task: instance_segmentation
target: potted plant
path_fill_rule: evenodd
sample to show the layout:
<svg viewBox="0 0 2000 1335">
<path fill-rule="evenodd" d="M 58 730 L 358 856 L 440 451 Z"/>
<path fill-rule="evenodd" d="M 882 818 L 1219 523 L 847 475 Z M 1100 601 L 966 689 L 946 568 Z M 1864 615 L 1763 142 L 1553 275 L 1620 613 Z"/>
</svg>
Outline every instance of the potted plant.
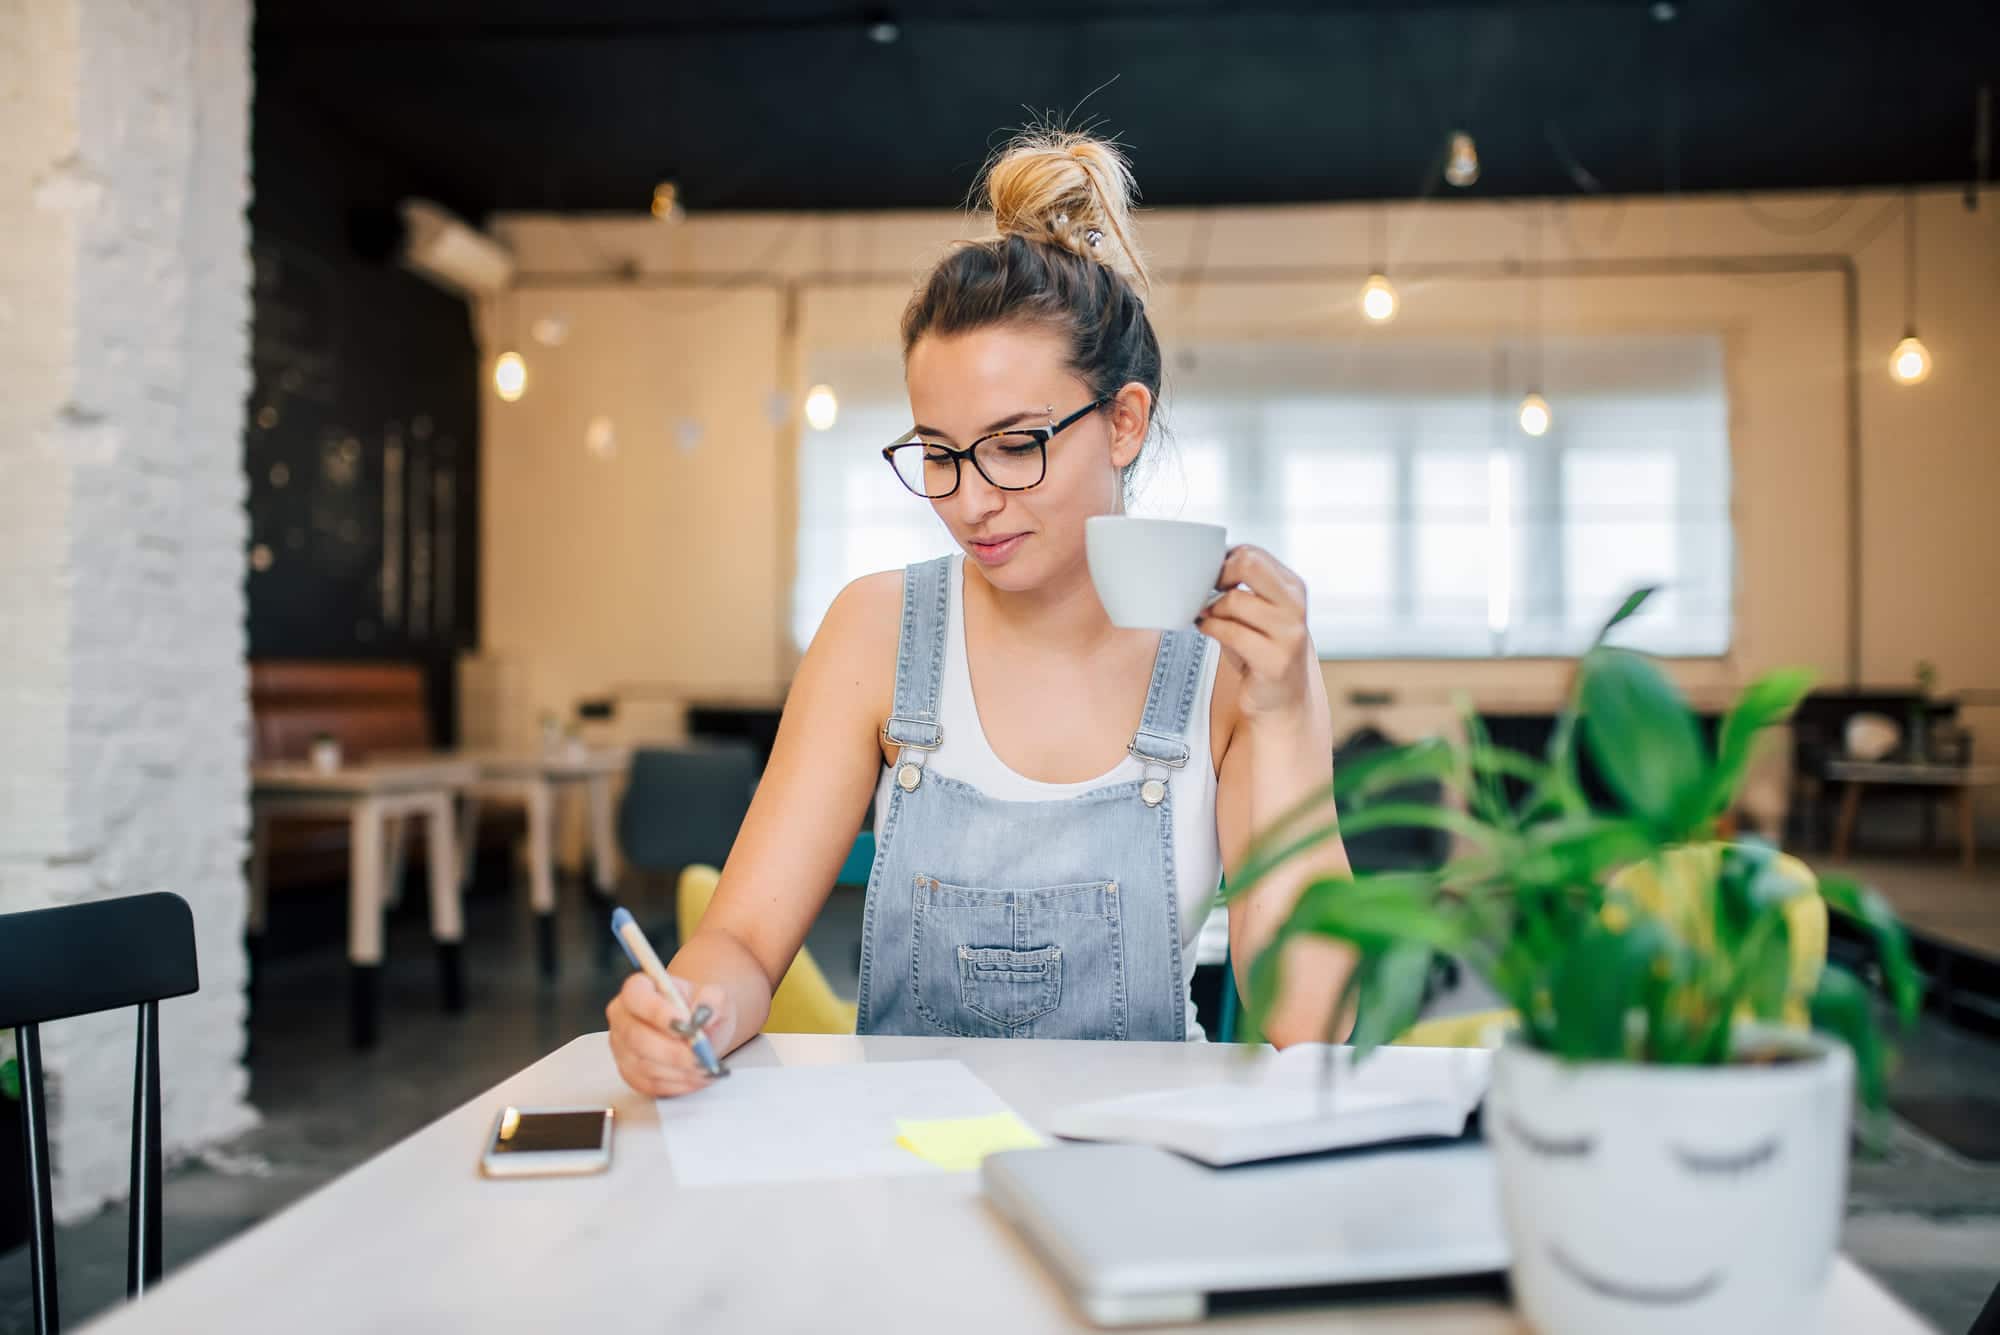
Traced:
<svg viewBox="0 0 2000 1335">
<path fill-rule="evenodd" d="M 1765 842 L 1718 838 L 1760 730 L 1788 716 L 1810 684 L 1805 672 L 1780 671 L 1751 684 L 1727 715 L 1711 752 L 1685 699 L 1650 659 L 1606 644 L 1602 633 L 1579 664 L 1545 757 L 1493 748 L 1468 708 L 1463 746 L 1436 740 L 1369 755 L 1259 838 L 1233 893 L 1334 835 L 1397 827 L 1444 829 L 1465 849 L 1439 869 L 1314 879 L 1254 969 L 1248 1020 L 1255 1029 L 1272 1004 L 1283 943 L 1302 933 L 1341 939 L 1359 954 L 1346 999 L 1355 1004 L 1356 1055 L 1398 1036 L 1416 1019 L 1434 956 L 1461 960 L 1513 1006 L 1516 1027 L 1497 1051 L 1482 1126 L 1495 1151 L 1517 1303 L 1544 1334 L 1811 1329 L 1841 1225 L 1854 1083 L 1871 1112 L 1882 1107 L 1886 1054 L 1868 987 L 1850 971 L 1822 962 L 1826 905 L 1871 932 L 1894 1005 L 1908 1023 L 1921 997 L 1901 928 L 1880 896 L 1846 879 L 1813 877 Z M 1383 796 L 1420 778 L 1443 780 L 1465 794 L 1465 809 L 1411 804 Z M 1578 774 L 1586 752 L 1615 803 L 1593 808 Z M 1650 590 L 1630 597 L 1604 632 L 1638 611 Z"/>
<path fill-rule="evenodd" d="M 318 732 L 312 738 L 309 749 L 309 759 L 312 766 L 317 772 L 330 774 L 338 771 L 342 763 L 342 750 L 340 742 L 329 732 Z"/>
</svg>

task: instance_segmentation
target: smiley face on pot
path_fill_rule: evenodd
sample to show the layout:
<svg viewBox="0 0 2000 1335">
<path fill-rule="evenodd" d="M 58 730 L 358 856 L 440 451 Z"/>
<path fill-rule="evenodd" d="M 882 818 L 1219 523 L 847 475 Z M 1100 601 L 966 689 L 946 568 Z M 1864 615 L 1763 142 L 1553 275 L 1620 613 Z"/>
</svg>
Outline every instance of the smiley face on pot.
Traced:
<svg viewBox="0 0 2000 1335">
<path fill-rule="evenodd" d="M 1670 1067 L 1620 1063 L 1567 1064 L 1516 1043 L 1497 1056 L 1486 1131 L 1497 1157 L 1517 1301 L 1543 1335 L 1617 1330 L 1637 1334 L 1802 1328 L 1812 1323 L 1837 1241 L 1844 1197 L 1852 1068 L 1847 1050 L 1803 1035 L 1786 1035 L 1786 1061 L 1756 1066 Z"/>
</svg>

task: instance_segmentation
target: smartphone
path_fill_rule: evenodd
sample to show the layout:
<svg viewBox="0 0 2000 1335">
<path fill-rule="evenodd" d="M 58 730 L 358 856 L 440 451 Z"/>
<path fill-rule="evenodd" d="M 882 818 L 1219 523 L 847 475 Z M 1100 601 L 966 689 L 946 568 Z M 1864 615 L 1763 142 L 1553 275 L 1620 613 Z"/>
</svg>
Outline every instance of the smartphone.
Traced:
<svg viewBox="0 0 2000 1335">
<path fill-rule="evenodd" d="M 593 1174 L 605 1171 L 610 1165 L 613 1113 L 609 1107 L 533 1109 L 506 1107 L 496 1117 L 489 1143 L 481 1156 L 481 1174 L 496 1178 Z"/>
</svg>

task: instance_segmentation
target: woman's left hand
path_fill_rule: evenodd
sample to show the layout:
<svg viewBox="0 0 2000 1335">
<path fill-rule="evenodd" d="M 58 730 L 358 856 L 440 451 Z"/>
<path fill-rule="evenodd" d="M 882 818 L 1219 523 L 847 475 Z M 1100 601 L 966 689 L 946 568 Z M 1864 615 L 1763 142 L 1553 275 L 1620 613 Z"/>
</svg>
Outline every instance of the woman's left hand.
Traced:
<svg viewBox="0 0 2000 1335">
<path fill-rule="evenodd" d="M 1246 544 L 1230 549 L 1216 587 L 1224 593 L 1196 620 L 1196 627 L 1218 641 L 1228 658 L 1243 674 L 1240 703 L 1244 716 L 1262 719 L 1308 716 L 1312 709 L 1312 684 L 1317 672 L 1316 656 L 1307 625 L 1307 590 L 1301 578 L 1264 549 Z"/>
</svg>

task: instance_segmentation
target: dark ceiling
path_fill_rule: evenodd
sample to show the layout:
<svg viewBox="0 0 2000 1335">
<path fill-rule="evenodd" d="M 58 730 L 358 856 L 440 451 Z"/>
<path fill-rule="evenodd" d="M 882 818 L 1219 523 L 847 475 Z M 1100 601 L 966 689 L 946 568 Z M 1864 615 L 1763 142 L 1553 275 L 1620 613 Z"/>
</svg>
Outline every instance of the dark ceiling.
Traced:
<svg viewBox="0 0 2000 1335">
<path fill-rule="evenodd" d="M 996 136 L 1034 109 L 1074 110 L 1123 136 L 1151 205 L 1408 197 L 1436 190 L 1446 131 L 1460 125 L 1475 134 L 1484 172 L 1469 194 L 1493 196 L 1852 186 L 1967 180 L 1973 170 L 1977 88 L 2000 83 L 2000 2 L 1802 3 L 1786 0 L 1562 2 L 1257 4 L 1206 0 L 919 0 L 868 8 L 810 0 L 643 2 L 639 0 L 268 0 L 259 6 L 256 48 L 259 96 L 310 109 L 467 214 L 499 209 L 644 209 L 654 181 L 672 171 L 692 209 L 939 207 L 960 202 Z M 892 20 L 895 41 L 872 40 L 869 24 Z"/>
</svg>

